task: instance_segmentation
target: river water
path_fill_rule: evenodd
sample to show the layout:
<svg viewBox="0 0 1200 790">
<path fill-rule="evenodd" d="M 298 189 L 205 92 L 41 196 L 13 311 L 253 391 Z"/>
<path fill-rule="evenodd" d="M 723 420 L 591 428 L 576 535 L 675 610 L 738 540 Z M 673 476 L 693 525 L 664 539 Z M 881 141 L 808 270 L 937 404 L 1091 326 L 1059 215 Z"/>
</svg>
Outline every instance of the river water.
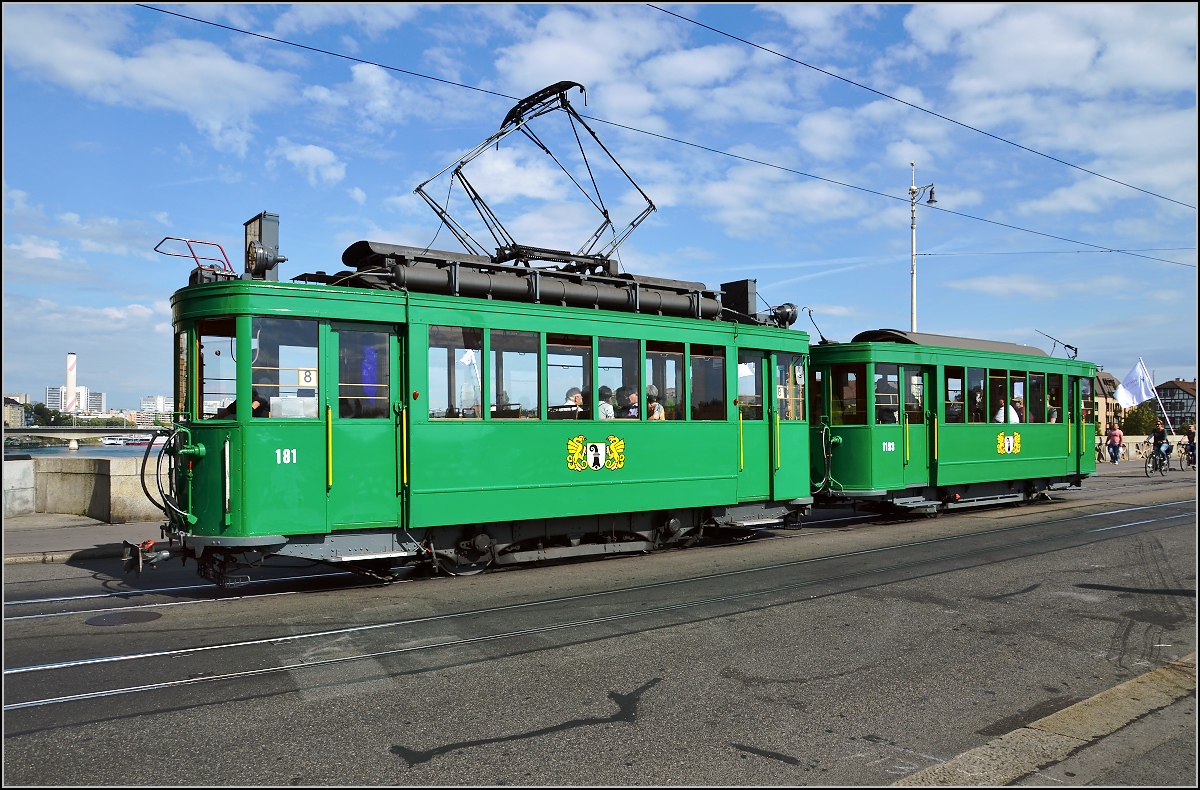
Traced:
<svg viewBox="0 0 1200 790">
<path fill-rule="evenodd" d="M 87 445 L 80 445 L 78 450 L 70 451 L 66 445 L 28 448 L 20 447 L 4 447 L 4 456 L 23 455 L 28 455 L 32 457 L 59 456 L 100 458 L 106 458 L 143 457 L 147 446 Z M 154 460 L 161 445 L 157 445 L 151 452 L 151 464 Z"/>
</svg>

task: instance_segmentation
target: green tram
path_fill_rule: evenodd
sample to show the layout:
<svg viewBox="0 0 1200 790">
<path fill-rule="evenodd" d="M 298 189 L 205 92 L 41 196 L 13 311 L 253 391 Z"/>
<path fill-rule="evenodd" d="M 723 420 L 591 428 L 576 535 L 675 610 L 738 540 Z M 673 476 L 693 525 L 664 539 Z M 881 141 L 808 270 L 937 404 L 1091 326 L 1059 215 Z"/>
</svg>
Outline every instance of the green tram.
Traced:
<svg viewBox="0 0 1200 790">
<path fill-rule="evenodd" d="M 813 486 L 818 503 L 861 502 L 894 510 L 930 514 L 958 507 L 1033 500 L 1050 490 L 1080 487 L 1083 478 L 1095 472 L 1093 382 L 1097 371 L 1093 363 L 1052 357 L 1031 346 L 883 329 L 863 332 L 847 344 L 823 343 L 812 347 L 810 390 Z"/>
<path fill-rule="evenodd" d="M 247 274 L 197 261 L 189 285 L 172 295 L 177 414 L 160 465 L 160 497 L 171 547 L 128 547 L 127 568 L 181 556 L 197 560 L 200 575 L 222 584 L 242 579 L 232 574 L 270 554 L 339 564 L 371 576 L 397 564 L 436 564 L 453 573 L 472 573 L 487 566 L 594 554 L 639 552 L 696 541 L 705 528 L 793 523 L 812 506 L 804 384 L 809 335 L 789 327 L 798 312 L 789 304 L 755 315 L 754 281 L 733 282 L 714 292 L 699 284 L 620 274 L 604 260 L 570 260 L 552 268 L 497 263 L 486 257 L 357 241 L 342 256 L 348 271 L 277 281 L 277 216 L 264 213 L 247 224 Z"/>
</svg>

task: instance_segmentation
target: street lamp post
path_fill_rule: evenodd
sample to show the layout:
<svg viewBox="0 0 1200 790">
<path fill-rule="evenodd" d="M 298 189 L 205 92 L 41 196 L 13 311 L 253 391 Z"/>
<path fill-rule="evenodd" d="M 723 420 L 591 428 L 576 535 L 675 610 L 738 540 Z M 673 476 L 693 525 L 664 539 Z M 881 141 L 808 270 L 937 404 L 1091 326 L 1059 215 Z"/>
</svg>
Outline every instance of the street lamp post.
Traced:
<svg viewBox="0 0 1200 790">
<path fill-rule="evenodd" d="M 917 296 L 916 273 L 916 203 L 928 190 L 929 197 L 925 204 L 932 205 L 937 202 L 934 196 L 934 184 L 930 184 L 919 187 L 915 185 L 915 162 L 909 162 L 912 169 L 912 184 L 909 189 L 911 209 L 911 332 L 917 332 Z"/>
</svg>

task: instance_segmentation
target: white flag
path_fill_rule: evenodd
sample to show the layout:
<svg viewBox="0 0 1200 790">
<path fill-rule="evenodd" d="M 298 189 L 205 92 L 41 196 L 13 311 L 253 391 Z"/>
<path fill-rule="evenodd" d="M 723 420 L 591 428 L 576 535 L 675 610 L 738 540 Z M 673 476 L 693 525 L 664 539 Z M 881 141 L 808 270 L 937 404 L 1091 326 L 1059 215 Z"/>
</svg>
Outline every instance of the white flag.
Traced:
<svg viewBox="0 0 1200 790">
<path fill-rule="evenodd" d="M 1156 397 L 1156 393 L 1152 379 L 1146 369 L 1143 361 L 1139 357 L 1139 361 L 1116 389 L 1115 397 L 1123 408 L 1129 408 Z"/>
<path fill-rule="evenodd" d="M 475 365 L 477 362 L 477 358 L 473 349 L 468 348 L 459 359 L 459 363 L 465 366 Z"/>
</svg>

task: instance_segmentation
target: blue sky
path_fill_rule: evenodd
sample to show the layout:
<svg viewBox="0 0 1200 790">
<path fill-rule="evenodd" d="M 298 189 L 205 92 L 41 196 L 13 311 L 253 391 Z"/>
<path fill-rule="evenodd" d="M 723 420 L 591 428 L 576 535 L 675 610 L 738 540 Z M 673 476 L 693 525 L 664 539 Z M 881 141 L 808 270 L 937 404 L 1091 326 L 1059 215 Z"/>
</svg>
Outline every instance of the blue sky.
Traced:
<svg viewBox="0 0 1200 790">
<path fill-rule="evenodd" d="M 918 330 L 1053 347 L 1037 330 L 1078 347 L 1083 357 L 1123 378 L 1141 355 L 1158 379 L 1196 376 L 1196 9 L 1195 4 L 663 6 L 671 11 L 873 89 L 876 93 L 646 6 L 204 5 L 160 8 L 483 90 L 473 90 L 298 48 L 133 6 L 4 5 L 3 389 L 42 398 L 46 385 L 63 383 L 65 353 L 79 354 L 79 383 L 108 393 L 110 406 L 133 408 L 142 395 L 170 392 L 170 294 L 186 283 L 188 266 L 151 251 L 164 235 L 213 240 L 239 259 L 243 223 L 264 209 L 281 215 L 282 277 L 340 268 L 341 251 L 358 238 L 426 247 L 440 224 L 413 189 L 498 128 L 514 99 L 565 79 L 587 86 L 587 104 L 574 92 L 571 100 L 658 208 L 619 250 L 624 270 L 708 283 L 755 277 L 765 301 L 810 307 L 825 336 L 845 341 L 864 328 L 909 328 L 911 161 L 919 184 L 935 183 L 938 209 L 918 209 Z M 468 175 L 521 243 L 577 249 L 599 221 L 546 156 L 512 136 L 472 164 Z M 597 178 L 620 226 L 638 210 L 636 193 L 602 165 Z M 1142 190 L 1114 183 L 913 108 L 903 101 Z M 537 130 L 557 151 L 568 151 L 569 128 L 548 116 Z M 458 249 L 443 229 L 433 247 Z M 652 135 L 671 137 L 741 158 L 711 152 Z M 469 216 L 455 196 L 450 213 Z M 805 314 L 795 327 L 815 333 Z"/>
</svg>

